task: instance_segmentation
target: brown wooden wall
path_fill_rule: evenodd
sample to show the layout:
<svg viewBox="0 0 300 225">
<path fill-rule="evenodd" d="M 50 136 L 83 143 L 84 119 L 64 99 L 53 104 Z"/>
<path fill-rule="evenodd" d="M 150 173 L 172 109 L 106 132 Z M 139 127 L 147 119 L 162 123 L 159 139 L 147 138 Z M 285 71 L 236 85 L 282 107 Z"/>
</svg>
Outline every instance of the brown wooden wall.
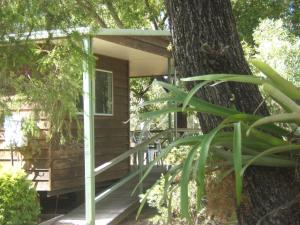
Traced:
<svg viewBox="0 0 300 225">
<path fill-rule="evenodd" d="M 129 149 L 129 123 L 123 123 L 129 119 L 129 66 L 128 61 L 118 59 L 105 56 L 96 55 L 97 59 L 96 68 L 113 72 L 113 116 L 103 116 L 95 115 L 95 165 L 96 167 L 103 163 L 112 159 Z M 63 154 L 61 151 L 52 151 L 51 182 L 51 189 L 53 191 L 62 189 L 75 188 L 83 184 L 84 180 L 84 161 L 82 148 L 76 149 L 71 147 L 63 150 Z M 106 172 L 96 177 L 96 181 L 102 181 L 113 180 L 121 177 L 128 173 L 129 169 L 129 160 L 125 160 L 125 161 L 117 165 Z"/>
<path fill-rule="evenodd" d="M 5 167 L 6 166 L 13 166 L 18 168 L 22 168 L 26 171 L 28 175 L 28 179 L 32 180 L 34 185 L 37 190 L 49 191 L 51 190 L 50 183 L 50 157 L 49 146 L 46 142 L 45 136 L 48 130 L 49 123 L 42 118 L 40 118 L 38 125 L 40 128 L 40 139 L 33 139 L 29 140 L 26 147 L 29 151 L 29 152 L 34 152 L 34 154 L 29 154 L 24 150 L 20 152 L 18 149 L 11 149 L 10 147 L 4 146 L 4 127 L 0 124 L 0 165 Z M 23 105 L 21 109 L 16 111 L 12 111 L 12 113 L 17 113 L 23 118 L 29 117 L 33 111 L 31 107 L 27 105 Z M 35 149 L 34 151 L 31 150 Z"/>
<path fill-rule="evenodd" d="M 96 167 L 103 163 L 108 161 L 121 154 L 129 149 L 129 123 L 123 123 L 129 119 L 129 65 L 128 61 L 97 55 L 97 59 L 96 68 L 113 72 L 113 116 L 95 116 L 95 165 Z M 52 148 L 46 144 L 45 139 L 41 138 L 40 140 L 36 140 L 39 144 L 41 148 L 40 153 L 34 157 L 25 157 L 18 152 L 14 152 L 14 166 L 22 167 L 27 163 L 29 167 L 27 168 L 28 178 L 33 180 L 36 186 L 38 191 L 48 191 L 61 192 L 73 190 L 84 187 L 84 162 L 83 143 L 77 143 L 57 148 Z M 128 173 L 129 169 L 129 160 L 125 160 L 119 164 L 102 174 L 97 176 L 97 181 L 107 181 L 116 179 L 121 177 Z M 3 143 L 3 129 L 0 125 L 0 164 L 11 164 L 11 151 L 8 149 L 1 149 L 1 143 Z M 21 111 L 28 114 L 32 109 L 24 107 Z M 41 132 L 47 132 L 47 125 L 42 124 Z M 40 121 L 43 123 L 48 121 Z"/>
</svg>

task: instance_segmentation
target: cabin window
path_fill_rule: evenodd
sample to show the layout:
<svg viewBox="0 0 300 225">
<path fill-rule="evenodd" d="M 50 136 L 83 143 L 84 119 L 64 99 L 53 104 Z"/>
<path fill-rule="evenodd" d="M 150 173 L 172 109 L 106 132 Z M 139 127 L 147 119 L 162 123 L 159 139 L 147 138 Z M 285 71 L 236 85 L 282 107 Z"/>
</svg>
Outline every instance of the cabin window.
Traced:
<svg viewBox="0 0 300 225">
<path fill-rule="evenodd" d="M 95 72 L 95 76 L 92 85 L 94 109 L 94 114 L 97 115 L 113 115 L 113 75 L 111 71 L 99 70 L 97 69 Z M 79 100 L 78 104 L 79 114 L 82 114 L 83 110 L 83 99 L 82 96 Z"/>
<path fill-rule="evenodd" d="M 5 148 L 16 147 L 22 147 L 27 144 L 27 139 L 22 129 L 22 122 L 24 118 L 20 113 L 14 112 L 9 116 L 5 116 L 4 123 L 4 146 Z"/>
<path fill-rule="evenodd" d="M 95 114 L 113 115 L 113 79 L 112 72 L 108 71 L 98 70 L 96 70 L 94 86 L 95 102 L 94 109 L 95 107 Z"/>
</svg>

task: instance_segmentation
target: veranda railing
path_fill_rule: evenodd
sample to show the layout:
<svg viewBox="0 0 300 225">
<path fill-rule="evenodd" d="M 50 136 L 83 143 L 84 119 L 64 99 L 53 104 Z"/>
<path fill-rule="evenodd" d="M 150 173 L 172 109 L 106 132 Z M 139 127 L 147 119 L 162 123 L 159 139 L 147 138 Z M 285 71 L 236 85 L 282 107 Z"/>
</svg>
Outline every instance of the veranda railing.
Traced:
<svg viewBox="0 0 300 225">
<path fill-rule="evenodd" d="M 102 192 L 93 199 L 93 195 L 87 197 L 90 199 L 86 199 L 86 204 L 89 203 L 90 205 L 85 207 L 93 211 L 86 211 L 86 220 L 88 225 L 93 225 L 95 222 L 95 204 L 103 199 L 135 177 L 139 175 L 139 193 L 143 193 L 143 182 L 140 182 L 143 175 L 143 171 L 147 168 L 147 164 L 145 164 L 144 159 L 144 154 L 147 150 L 149 145 L 159 140 L 164 139 L 170 139 L 175 133 L 175 129 L 170 129 L 161 132 L 155 135 L 142 143 L 139 144 L 118 156 L 111 160 L 107 162 L 102 164 L 94 169 L 93 177 L 101 174 L 106 171 L 110 168 L 124 160 L 129 158 L 132 155 L 136 154 L 138 161 L 136 168 L 132 171 L 130 171 L 128 175 L 120 180 L 112 186 Z M 199 130 L 191 129 L 176 129 L 176 133 L 188 133 L 199 132 Z"/>
</svg>

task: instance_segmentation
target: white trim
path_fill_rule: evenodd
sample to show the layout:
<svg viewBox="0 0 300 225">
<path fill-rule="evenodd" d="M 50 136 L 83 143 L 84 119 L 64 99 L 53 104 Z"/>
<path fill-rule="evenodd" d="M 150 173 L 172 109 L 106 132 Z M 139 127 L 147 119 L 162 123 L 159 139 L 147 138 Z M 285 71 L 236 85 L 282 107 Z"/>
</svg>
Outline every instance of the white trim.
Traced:
<svg viewBox="0 0 300 225">
<path fill-rule="evenodd" d="M 106 114 L 98 113 L 94 113 L 94 116 L 111 116 L 111 117 L 115 115 L 113 114 Z"/>
<path fill-rule="evenodd" d="M 44 40 L 50 37 L 50 36 L 55 39 L 65 38 L 66 37 L 70 35 L 71 33 L 76 32 L 83 36 L 85 35 L 89 35 L 93 37 L 98 36 L 164 36 L 168 37 L 172 35 L 171 34 L 170 31 L 166 30 L 153 30 L 147 29 L 149 30 L 133 29 L 121 29 L 101 28 L 96 31 L 94 31 L 88 27 L 79 27 L 75 28 L 71 28 L 64 30 L 59 29 L 55 30 L 46 31 L 46 30 L 37 31 L 28 33 L 28 32 L 22 34 L 18 34 L 14 33 L 8 34 L 5 38 L 7 42 L 11 38 L 15 38 L 19 40 L 28 40 L 26 39 L 39 41 L 40 40 Z"/>
<path fill-rule="evenodd" d="M 98 71 L 112 73 L 113 75 L 113 72 L 109 70 L 100 69 L 96 68 L 95 71 Z"/>
</svg>

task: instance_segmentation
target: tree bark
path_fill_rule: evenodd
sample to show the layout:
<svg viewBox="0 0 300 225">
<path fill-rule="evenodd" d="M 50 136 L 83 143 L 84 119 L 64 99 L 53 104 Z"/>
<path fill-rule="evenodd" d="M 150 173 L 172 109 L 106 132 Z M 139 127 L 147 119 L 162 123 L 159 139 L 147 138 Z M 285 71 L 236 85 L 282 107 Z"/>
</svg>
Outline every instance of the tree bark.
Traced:
<svg viewBox="0 0 300 225">
<path fill-rule="evenodd" d="M 230 0 L 166 0 L 166 6 L 168 11 L 173 43 L 173 53 L 175 61 L 175 67 L 179 75 L 185 77 L 198 75 L 218 73 L 251 74 L 249 67 L 245 59 L 236 28 L 235 22 L 233 17 Z M 244 225 L 255 225 L 262 218 L 261 224 L 268 224 L 295 225 L 300 224 L 299 219 L 299 214 L 292 210 L 277 211 L 277 217 L 272 211 L 279 207 L 285 205 L 292 201 L 299 188 L 295 188 L 290 184 L 296 182 L 294 177 L 293 170 L 283 170 L 258 167 L 251 167 L 246 171 L 244 188 L 246 199 L 237 211 L 239 224 Z M 252 85 L 232 83 L 223 83 L 216 86 L 202 89 L 197 93 L 197 96 L 214 103 L 228 107 L 234 107 L 243 112 L 267 115 L 268 111 L 256 86 Z M 198 114 L 199 120 L 203 132 L 207 132 L 218 125 L 221 119 L 217 117 L 205 114 Z M 299 209 L 298 204 L 292 204 L 292 209 Z M 187 88 L 191 88 L 195 84 L 189 83 Z"/>
</svg>

